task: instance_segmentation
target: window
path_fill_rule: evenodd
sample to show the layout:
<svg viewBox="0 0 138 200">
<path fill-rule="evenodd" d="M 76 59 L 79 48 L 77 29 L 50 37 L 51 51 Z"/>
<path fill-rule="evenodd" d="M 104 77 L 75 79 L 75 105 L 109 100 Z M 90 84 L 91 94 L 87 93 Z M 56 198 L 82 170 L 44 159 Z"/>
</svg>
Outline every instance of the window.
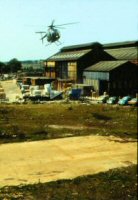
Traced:
<svg viewBox="0 0 138 200">
<path fill-rule="evenodd" d="M 51 61 L 47 62 L 47 67 L 55 67 L 55 62 L 49 62 Z"/>
<path fill-rule="evenodd" d="M 77 63 L 75 62 L 69 62 L 68 65 L 68 78 L 71 79 L 76 80 L 77 76 Z"/>
<path fill-rule="evenodd" d="M 46 77 L 53 78 L 55 78 L 55 68 L 51 67 L 48 67 L 46 70 Z"/>
</svg>

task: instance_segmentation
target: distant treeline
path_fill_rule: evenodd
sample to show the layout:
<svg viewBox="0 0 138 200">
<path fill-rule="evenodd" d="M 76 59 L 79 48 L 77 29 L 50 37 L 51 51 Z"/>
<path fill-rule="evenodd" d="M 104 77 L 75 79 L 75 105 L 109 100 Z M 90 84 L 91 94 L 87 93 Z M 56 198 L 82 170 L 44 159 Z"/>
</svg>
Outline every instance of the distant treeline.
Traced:
<svg viewBox="0 0 138 200">
<path fill-rule="evenodd" d="M 0 72 L 1 74 L 6 73 L 15 73 L 20 70 L 21 70 L 22 66 L 21 62 L 19 61 L 15 58 L 6 63 L 0 61 Z"/>
<path fill-rule="evenodd" d="M 42 60 L 41 62 L 39 61 L 19 61 L 15 58 L 6 63 L 0 61 L 0 74 L 9 73 L 16 73 L 17 71 L 28 72 L 42 72 L 40 73 L 44 72 L 44 66 Z"/>
</svg>

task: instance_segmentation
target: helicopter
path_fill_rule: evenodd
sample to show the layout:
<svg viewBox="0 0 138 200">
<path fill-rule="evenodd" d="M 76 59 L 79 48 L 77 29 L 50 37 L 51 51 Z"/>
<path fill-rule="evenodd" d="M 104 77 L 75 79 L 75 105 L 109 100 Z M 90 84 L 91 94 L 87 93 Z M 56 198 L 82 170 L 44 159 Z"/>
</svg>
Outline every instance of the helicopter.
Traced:
<svg viewBox="0 0 138 200">
<path fill-rule="evenodd" d="M 69 23 L 57 25 L 54 25 L 55 20 L 53 20 L 51 24 L 51 25 L 48 26 L 48 28 L 47 32 L 45 31 L 41 31 L 35 32 L 41 34 L 41 36 L 40 40 L 42 40 L 42 44 L 43 44 L 45 37 L 48 43 L 46 46 L 52 43 L 57 43 L 55 44 L 59 45 L 62 43 L 58 40 L 60 39 L 61 35 L 58 29 L 62 28 L 62 29 L 64 28 L 60 26 L 68 25 L 73 24 L 79 23 L 77 22 Z"/>
</svg>

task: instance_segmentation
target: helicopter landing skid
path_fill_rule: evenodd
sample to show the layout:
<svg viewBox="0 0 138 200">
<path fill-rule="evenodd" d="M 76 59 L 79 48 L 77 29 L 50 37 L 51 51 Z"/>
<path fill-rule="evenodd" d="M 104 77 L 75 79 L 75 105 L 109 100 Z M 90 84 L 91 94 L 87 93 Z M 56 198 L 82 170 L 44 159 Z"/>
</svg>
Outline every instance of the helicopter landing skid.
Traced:
<svg viewBox="0 0 138 200">
<path fill-rule="evenodd" d="M 44 46 L 48 46 L 52 44 L 50 43 L 49 43 Z"/>
<path fill-rule="evenodd" d="M 59 41 L 55 41 L 57 42 L 52 42 L 45 45 L 46 46 L 48 46 L 52 44 L 53 43 L 57 44 L 55 45 L 57 46 L 62 45 L 60 44 L 64 44 Z"/>
<path fill-rule="evenodd" d="M 55 44 L 58 46 L 62 44 L 60 41 L 56 41 Z"/>
</svg>

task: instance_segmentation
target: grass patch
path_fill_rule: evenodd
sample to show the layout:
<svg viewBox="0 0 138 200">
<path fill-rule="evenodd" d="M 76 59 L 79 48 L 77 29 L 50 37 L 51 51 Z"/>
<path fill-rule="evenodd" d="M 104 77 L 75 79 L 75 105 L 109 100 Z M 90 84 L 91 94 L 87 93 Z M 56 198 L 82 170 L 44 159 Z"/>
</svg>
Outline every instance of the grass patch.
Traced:
<svg viewBox="0 0 138 200">
<path fill-rule="evenodd" d="M 0 105 L 0 143 L 36 140 L 48 139 L 59 138 L 70 136 L 91 135 L 97 134 L 102 135 L 114 135 L 118 137 L 129 138 L 137 138 L 137 108 L 133 107 L 126 107 L 103 105 L 97 105 L 71 104 L 64 104 L 54 103 L 52 104 L 40 104 L 32 105 L 34 104 L 14 105 Z M 81 130 L 61 129 L 54 129 L 47 127 L 54 124 L 55 125 L 81 126 L 85 126 L 86 129 Z"/>
<path fill-rule="evenodd" d="M 72 180 L 61 180 L 53 182 L 45 183 L 39 183 L 31 185 L 24 185 L 8 187 L 4 187 L 0 189 L 0 199 L 5 199 L 9 200 L 13 199 L 24 200 L 22 199 L 33 200 L 38 200 L 36 199 L 43 200 L 110 200 L 137 200 L 137 165 L 133 165 L 128 167 L 124 168 L 110 170 L 107 172 L 97 174 L 93 175 L 78 177 Z"/>
</svg>

